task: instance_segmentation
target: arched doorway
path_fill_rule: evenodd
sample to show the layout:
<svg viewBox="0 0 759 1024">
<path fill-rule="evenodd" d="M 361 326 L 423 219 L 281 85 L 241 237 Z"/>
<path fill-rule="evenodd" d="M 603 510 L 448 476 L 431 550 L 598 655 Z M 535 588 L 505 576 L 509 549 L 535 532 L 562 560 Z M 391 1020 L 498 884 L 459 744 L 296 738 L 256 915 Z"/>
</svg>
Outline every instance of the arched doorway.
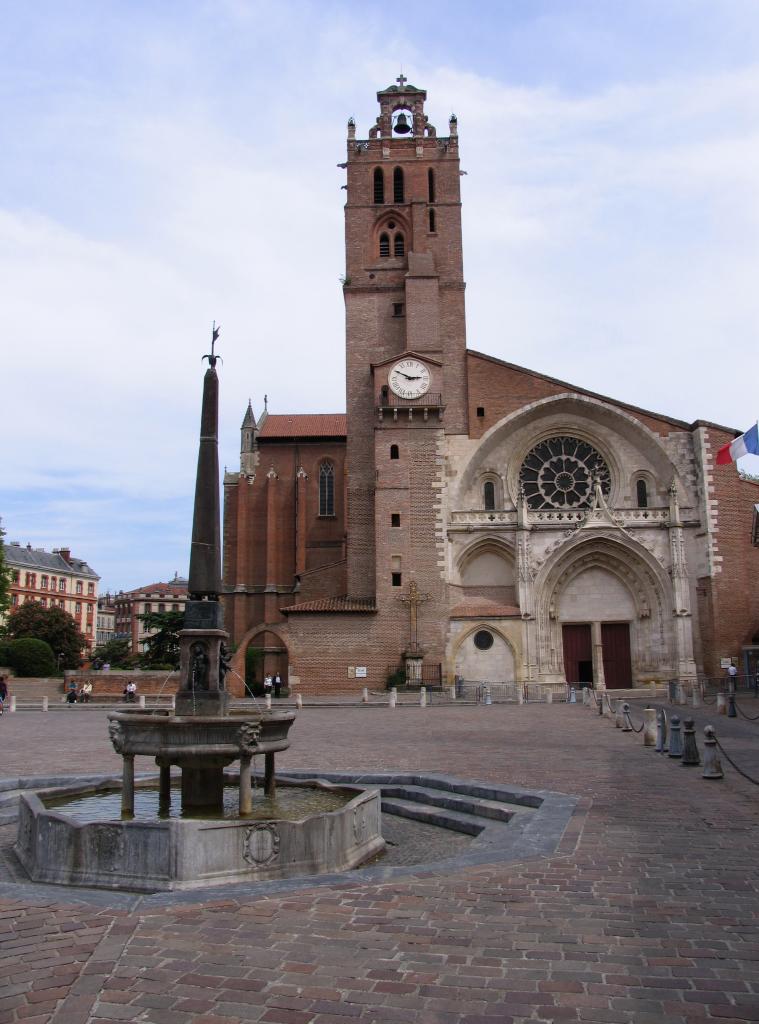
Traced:
<svg viewBox="0 0 759 1024">
<path fill-rule="evenodd" d="M 245 654 L 245 683 L 247 692 L 255 696 L 264 695 L 263 680 L 267 674 L 273 677 L 278 673 L 282 681 L 283 688 L 287 686 L 288 666 L 288 654 L 286 645 L 278 634 L 269 629 L 262 629 L 249 638 Z"/>
<path fill-rule="evenodd" d="M 487 624 L 481 624 L 467 632 L 457 648 L 455 658 L 455 672 L 457 677 L 466 681 L 491 683 L 502 682 L 511 682 L 515 680 L 515 661 L 512 648 L 500 633 Z"/>
</svg>

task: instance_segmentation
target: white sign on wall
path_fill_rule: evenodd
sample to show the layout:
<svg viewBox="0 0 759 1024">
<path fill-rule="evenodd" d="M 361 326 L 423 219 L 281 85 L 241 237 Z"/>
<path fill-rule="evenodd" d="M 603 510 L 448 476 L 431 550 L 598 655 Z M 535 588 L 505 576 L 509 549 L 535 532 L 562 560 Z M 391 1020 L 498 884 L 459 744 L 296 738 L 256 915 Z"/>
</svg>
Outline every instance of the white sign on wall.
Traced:
<svg viewBox="0 0 759 1024">
<path fill-rule="evenodd" d="M 356 678 L 367 678 L 367 668 L 364 666 L 356 666 L 355 670 L 355 674 Z"/>
</svg>

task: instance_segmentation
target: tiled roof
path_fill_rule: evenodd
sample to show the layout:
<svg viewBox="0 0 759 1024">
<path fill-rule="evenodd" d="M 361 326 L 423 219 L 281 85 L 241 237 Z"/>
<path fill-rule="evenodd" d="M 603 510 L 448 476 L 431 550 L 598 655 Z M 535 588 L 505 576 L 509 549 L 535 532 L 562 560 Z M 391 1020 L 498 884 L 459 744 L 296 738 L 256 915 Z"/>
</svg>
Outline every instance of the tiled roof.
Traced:
<svg viewBox="0 0 759 1024">
<path fill-rule="evenodd" d="M 258 436 L 259 440 L 278 438 L 305 437 L 345 437 L 347 431 L 345 414 L 323 414 L 273 415 L 268 415 Z"/>
<path fill-rule="evenodd" d="M 180 580 L 178 583 L 170 583 L 160 582 L 141 587 L 114 595 L 114 600 L 118 601 L 123 599 L 140 595 L 177 596 L 187 596 L 187 581 Z"/>
<path fill-rule="evenodd" d="M 518 607 L 511 605 L 505 605 L 482 599 L 473 599 L 459 604 L 452 609 L 450 614 L 452 618 L 488 618 L 521 617 L 521 612 Z"/>
<path fill-rule="evenodd" d="M 24 547 L 14 542 L 3 546 L 4 557 L 7 564 L 15 568 L 37 569 L 60 573 L 71 573 L 95 579 L 100 578 L 86 562 L 72 556 L 67 562 L 59 552 L 48 552 L 43 549 Z"/>
<path fill-rule="evenodd" d="M 283 613 L 289 614 L 294 613 L 327 613 L 331 612 L 352 613 L 371 613 L 377 610 L 375 602 L 370 599 L 354 599 L 346 597 L 336 597 L 313 600 L 281 609 Z"/>
</svg>

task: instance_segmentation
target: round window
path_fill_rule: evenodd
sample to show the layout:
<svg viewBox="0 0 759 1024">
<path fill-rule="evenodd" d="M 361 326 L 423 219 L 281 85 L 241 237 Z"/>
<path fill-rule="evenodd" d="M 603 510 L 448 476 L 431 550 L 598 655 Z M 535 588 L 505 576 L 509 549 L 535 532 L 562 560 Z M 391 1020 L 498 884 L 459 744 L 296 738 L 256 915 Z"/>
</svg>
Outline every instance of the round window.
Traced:
<svg viewBox="0 0 759 1024">
<path fill-rule="evenodd" d="M 478 649 L 483 651 L 488 650 L 492 647 L 494 640 L 492 633 L 486 630 L 479 630 L 474 636 L 474 644 Z"/>
<path fill-rule="evenodd" d="M 590 444 L 573 436 L 561 435 L 544 440 L 534 447 L 526 457 L 520 470 L 520 482 L 530 509 L 560 509 L 590 507 L 594 496 L 594 481 L 598 478 L 603 495 L 608 497 L 610 490 L 610 472 L 605 460 Z"/>
</svg>

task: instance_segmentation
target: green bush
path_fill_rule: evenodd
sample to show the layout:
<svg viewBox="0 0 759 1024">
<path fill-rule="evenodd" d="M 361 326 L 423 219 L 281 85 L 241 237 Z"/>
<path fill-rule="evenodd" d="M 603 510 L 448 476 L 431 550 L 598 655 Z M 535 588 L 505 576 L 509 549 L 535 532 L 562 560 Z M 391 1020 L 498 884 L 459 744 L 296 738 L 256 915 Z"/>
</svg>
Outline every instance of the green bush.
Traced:
<svg viewBox="0 0 759 1024">
<path fill-rule="evenodd" d="M 386 689 L 390 690 L 395 687 L 397 688 L 406 686 L 406 674 L 404 669 L 397 669 L 395 672 L 388 674 L 386 682 Z"/>
<path fill-rule="evenodd" d="M 21 638 L 8 643 L 8 663 L 18 677 L 47 677 L 56 675 L 57 669 L 55 657 L 51 647 L 44 641 L 32 638 Z"/>
<path fill-rule="evenodd" d="M 10 657 L 10 642 L 8 641 L 0 640 L 0 666 L 7 667 L 11 667 L 9 659 Z"/>
</svg>

